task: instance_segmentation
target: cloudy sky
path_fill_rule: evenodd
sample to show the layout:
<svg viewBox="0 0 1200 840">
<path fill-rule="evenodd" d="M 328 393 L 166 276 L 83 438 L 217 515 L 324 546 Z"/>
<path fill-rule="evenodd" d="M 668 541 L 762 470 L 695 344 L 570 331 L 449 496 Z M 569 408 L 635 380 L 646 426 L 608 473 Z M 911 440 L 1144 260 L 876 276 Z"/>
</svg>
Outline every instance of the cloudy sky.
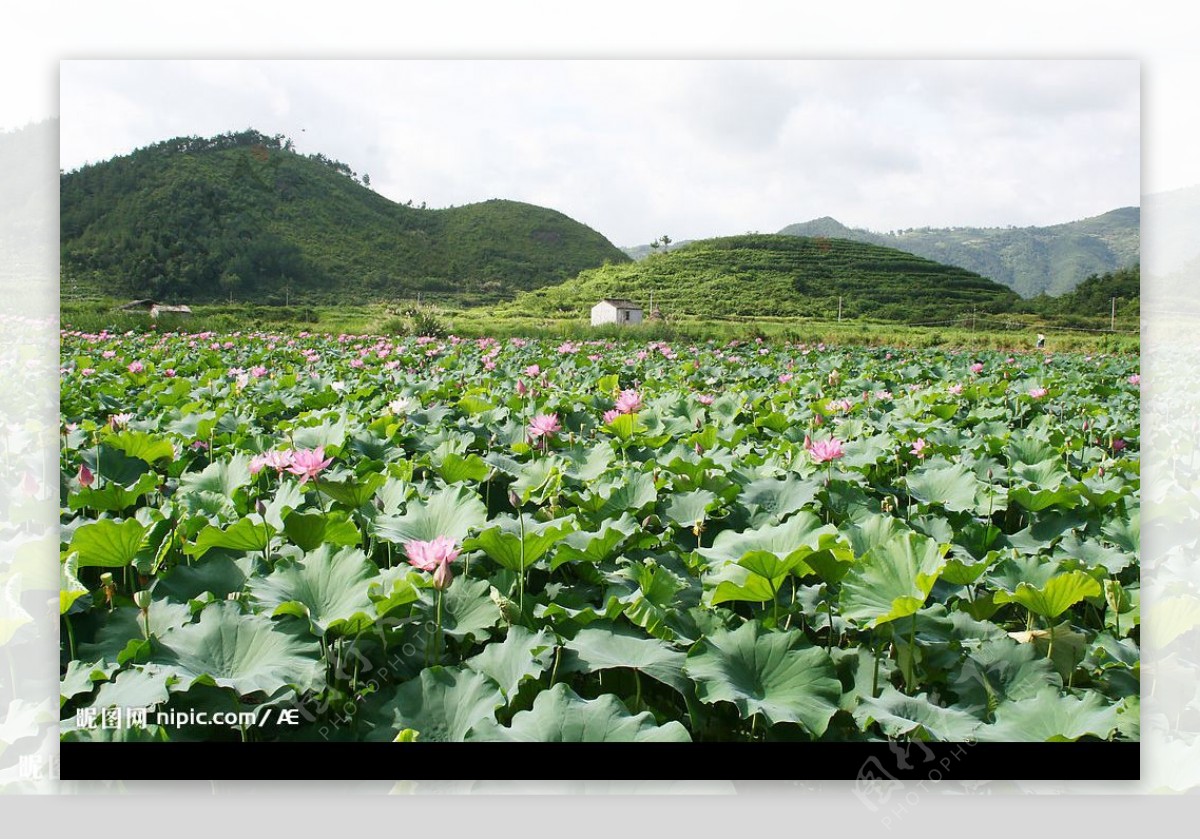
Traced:
<svg viewBox="0 0 1200 840">
<path fill-rule="evenodd" d="M 776 229 L 823 215 L 878 231 L 921 226 L 1054 224 L 1140 203 L 1139 64 L 1133 61 L 443 61 L 66 61 L 60 66 L 61 166 L 68 170 L 177 135 L 210 135 L 249 127 L 292 137 L 301 153 L 322 153 L 370 175 L 372 188 L 391 199 L 441 207 L 501 197 L 555 208 L 598 230 L 618 245 L 641 244 L 666 233 L 676 240 Z"/>
</svg>

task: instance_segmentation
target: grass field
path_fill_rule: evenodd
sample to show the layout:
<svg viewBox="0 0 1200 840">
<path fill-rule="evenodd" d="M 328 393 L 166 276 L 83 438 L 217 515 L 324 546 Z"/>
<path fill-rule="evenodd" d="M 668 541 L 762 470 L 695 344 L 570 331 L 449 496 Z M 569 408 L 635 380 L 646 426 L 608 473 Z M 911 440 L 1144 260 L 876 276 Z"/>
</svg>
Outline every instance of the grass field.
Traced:
<svg viewBox="0 0 1200 840">
<path fill-rule="evenodd" d="M 122 301 L 114 299 L 63 300 L 61 311 L 62 327 L 90 332 L 146 331 L 153 326 L 160 332 L 180 331 L 303 330 L 325 333 L 399 335 L 419 333 L 422 323 L 443 332 L 470 338 L 488 336 L 503 338 L 516 336 L 581 340 L 622 336 L 644 340 L 725 340 L 764 337 L 800 342 L 822 342 L 839 345 L 1034 350 L 1037 333 L 1045 333 L 1047 352 L 1139 353 L 1140 345 L 1137 319 L 1118 319 L 1113 332 L 1107 319 L 1086 322 L 1086 326 L 1064 326 L 1026 314 L 995 316 L 968 318 L 946 323 L 908 325 L 859 319 L 842 321 L 796 318 L 671 319 L 630 328 L 593 327 L 582 318 L 557 319 L 500 314 L 491 308 L 417 307 L 415 300 L 332 306 L 271 306 L 237 303 L 193 306 L 193 316 L 163 316 L 156 325 L 146 314 L 119 312 Z M 414 323 L 413 311 L 420 311 L 426 320 Z"/>
</svg>

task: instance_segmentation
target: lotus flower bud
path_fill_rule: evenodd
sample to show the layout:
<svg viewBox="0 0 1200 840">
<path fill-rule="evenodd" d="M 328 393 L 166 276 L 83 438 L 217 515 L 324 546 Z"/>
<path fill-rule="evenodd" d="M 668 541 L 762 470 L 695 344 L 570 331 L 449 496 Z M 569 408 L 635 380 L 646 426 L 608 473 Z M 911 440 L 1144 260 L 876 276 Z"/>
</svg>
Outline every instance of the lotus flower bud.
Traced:
<svg viewBox="0 0 1200 840">
<path fill-rule="evenodd" d="M 433 575 L 433 585 L 436 590 L 444 590 L 449 586 L 453 578 L 453 575 L 450 569 L 449 563 L 439 564 Z"/>
<path fill-rule="evenodd" d="M 140 610 L 144 612 L 148 611 L 151 601 L 151 593 L 147 590 L 140 590 L 134 593 L 133 598 L 134 603 Z"/>
<path fill-rule="evenodd" d="M 81 486 L 85 487 L 89 487 L 95 482 L 95 476 L 85 463 L 80 465 L 77 478 Z"/>
</svg>

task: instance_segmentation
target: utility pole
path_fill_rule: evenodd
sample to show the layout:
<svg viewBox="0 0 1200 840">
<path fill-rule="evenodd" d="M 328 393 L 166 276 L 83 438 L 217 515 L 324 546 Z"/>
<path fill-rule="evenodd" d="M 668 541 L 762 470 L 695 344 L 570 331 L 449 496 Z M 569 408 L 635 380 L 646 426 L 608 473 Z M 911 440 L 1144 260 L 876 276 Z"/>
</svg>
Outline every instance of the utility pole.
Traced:
<svg viewBox="0 0 1200 840">
<path fill-rule="evenodd" d="M 838 323 L 841 323 L 842 319 L 842 296 L 839 296 L 838 301 Z"/>
<path fill-rule="evenodd" d="M 1111 302 L 1111 308 L 1110 331 L 1115 332 L 1115 307 L 1116 297 L 1114 296 Z"/>
<path fill-rule="evenodd" d="M 976 308 L 977 307 L 973 306 L 972 311 L 972 318 L 971 325 L 972 323 L 971 329 L 974 333 L 976 326 Z"/>
</svg>

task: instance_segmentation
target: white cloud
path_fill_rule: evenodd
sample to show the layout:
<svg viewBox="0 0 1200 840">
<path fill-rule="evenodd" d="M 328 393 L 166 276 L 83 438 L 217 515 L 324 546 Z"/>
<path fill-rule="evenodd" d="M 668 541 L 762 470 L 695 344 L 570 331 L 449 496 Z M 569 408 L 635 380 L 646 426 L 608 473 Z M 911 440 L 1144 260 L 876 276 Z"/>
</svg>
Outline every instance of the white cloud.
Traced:
<svg viewBox="0 0 1200 840">
<path fill-rule="evenodd" d="M 774 229 L 823 214 L 877 229 L 931 225 L 1050 224 L 1097 213 L 1139 201 L 1139 71 L 1131 61 L 441 61 L 67 62 L 62 68 L 62 165 L 69 168 L 180 134 L 212 134 L 251 127 L 292 136 L 301 152 L 321 152 L 371 175 L 373 188 L 393 199 L 441 206 L 504 197 L 553 207 L 599 230 L 617 244 L 636 244 L 666 233 L 677 239 Z"/>
</svg>

